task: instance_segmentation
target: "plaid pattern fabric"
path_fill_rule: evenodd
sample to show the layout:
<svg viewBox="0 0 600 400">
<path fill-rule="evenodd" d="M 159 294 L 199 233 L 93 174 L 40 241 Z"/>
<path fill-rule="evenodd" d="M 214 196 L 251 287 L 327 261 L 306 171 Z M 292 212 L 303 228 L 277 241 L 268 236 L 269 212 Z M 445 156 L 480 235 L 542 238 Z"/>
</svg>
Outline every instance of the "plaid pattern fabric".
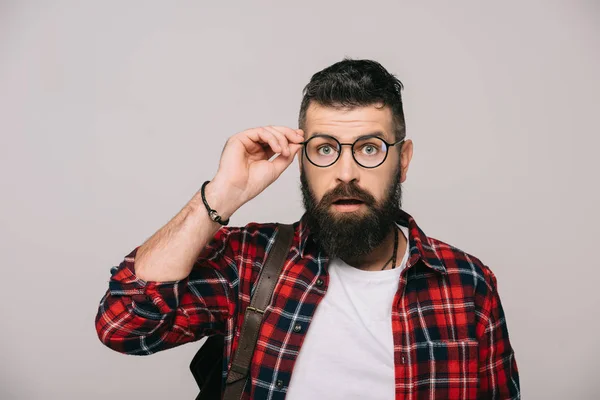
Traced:
<svg viewBox="0 0 600 400">
<path fill-rule="evenodd" d="M 396 399 L 520 399 L 518 371 L 493 273 L 478 259 L 445 243 L 426 236 L 410 215 L 404 213 L 398 223 L 409 227 L 409 260 L 401 275 L 391 314 L 394 345 Z M 226 344 L 223 371 L 226 377 L 232 353 L 236 349 L 245 309 L 249 305 L 255 282 L 276 235 L 276 225 L 251 223 L 243 227 L 222 227 L 199 257 L 189 276 L 182 280 L 170 282 L 145 282 L 136 277 L 133 266 L 137 248 L 127 255 L 121 264 L 112 268 L 108 290 L 101 300 L 95 322 L 99 339 L 112 350 L 133 355 L 148 355 L 211 335 L 224 335 Z M 328 287 L 327 257 L 310 234 L 304 218 L 294 224 L 295 238 L 269 307 L 266 311 L 251 366 L 251 384 L 246 386 L 244 399 L 284 399 L 295 361 L 318 304 L 325 295 Z"/>
</svg>

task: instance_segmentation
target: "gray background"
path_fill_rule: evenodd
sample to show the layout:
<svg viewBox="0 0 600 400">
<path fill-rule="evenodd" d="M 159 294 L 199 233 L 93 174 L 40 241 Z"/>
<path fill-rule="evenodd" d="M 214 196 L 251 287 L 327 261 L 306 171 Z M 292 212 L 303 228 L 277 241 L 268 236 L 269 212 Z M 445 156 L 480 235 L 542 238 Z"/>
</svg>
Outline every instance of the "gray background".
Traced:
<svg viewBox="0 0 600 400">
<path fill-rule="evenodd" d="M 187 368 L 199 342 L 147 357 L 124 356 L 108 349 L 95 337 L 94 320 L 99 300 L 107 288 L 110 267 L 167 222 L 216 171 L 220 151 L 227 137 L 246 128 L 270 124 L 295 126 L 302 89 L 313 73 L 346 56 L 377 59 L 403 81 L 408 134 L 415 142 L 415 153 L 405 188 L 405 208 L 429 235 L 451 243 L 483 259 L 496 272 L 519 368 L 525 399 L 600 399 L 599 258 L 594 243 L 599 238 L 598 188 L 600 32 L 600 7 L 597 1 L 562 1 L 444 2 L 299 2 L 295 7 L 266 2 L 240 2 L 233 6 L 218 6 L 210 2 L 158 2 L 1 1 L 0 6 L 0 173 L 1 181 L 0 234 L 2 282 L 0 293 L 0 399 L 135 399 L 193 398 L 197 388 Z M 272 186 L 233 216 L 232 223 L 296 220 L 302 213 L 296 163 Z"/>
</svg>

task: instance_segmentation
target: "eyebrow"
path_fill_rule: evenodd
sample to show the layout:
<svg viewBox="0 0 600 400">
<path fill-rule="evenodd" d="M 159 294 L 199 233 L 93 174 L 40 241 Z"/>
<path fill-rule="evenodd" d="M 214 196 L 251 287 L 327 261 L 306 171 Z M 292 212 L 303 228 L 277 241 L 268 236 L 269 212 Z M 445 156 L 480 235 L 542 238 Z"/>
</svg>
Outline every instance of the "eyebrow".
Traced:
<svg viewBox="0 0 600 400">
<path fill-rule="evenodd" d="M 387 140 L 385 136 L 385 133 L 381 131 L 377 131 L 365 134 L 364 134 L 354 138 L 353 141 L 367 137 L 378 137 Z M 318 136 L 326 136 L 333 137 L 338 140 L 340 140 L 340 138 L 335 135 L 330 134 L 328 133 L 318 132 L 314 132 L 310 137 L 305 140 L 307 140 L 313 137 Z"/>
</svg>

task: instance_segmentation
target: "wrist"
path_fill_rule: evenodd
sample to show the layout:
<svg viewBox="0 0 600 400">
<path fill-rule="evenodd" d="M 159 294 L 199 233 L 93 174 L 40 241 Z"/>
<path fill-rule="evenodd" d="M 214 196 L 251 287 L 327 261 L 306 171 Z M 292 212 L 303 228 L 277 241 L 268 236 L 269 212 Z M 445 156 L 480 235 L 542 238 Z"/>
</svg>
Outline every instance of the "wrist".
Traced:
<svg viewBox="0 0 600 400">
<path fill-rule="evenodd" d="M 211 210 L 215 210 L 218 215 L 220 216 L 222 221 L 229 219 L 232 214 L 239 208 L 234 201 L 235 197 L 228 188 L 216 181 L 212 180 L 205 186 L 205 198 Z M 202 201 L 201 206 L 205 213 L 209 213 Z"/>
</svg>

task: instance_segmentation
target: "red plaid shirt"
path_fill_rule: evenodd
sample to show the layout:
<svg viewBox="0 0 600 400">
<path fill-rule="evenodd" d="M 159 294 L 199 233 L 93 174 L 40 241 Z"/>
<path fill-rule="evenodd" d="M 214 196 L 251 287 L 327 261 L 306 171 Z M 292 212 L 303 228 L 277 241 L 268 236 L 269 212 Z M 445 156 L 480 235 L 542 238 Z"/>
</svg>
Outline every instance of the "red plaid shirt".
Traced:
<svg viewBox="0 0 600 400">
<path fill-rule="evenodd" d="M 406 268 L 402 271 L 391 314 L 394 345 L 396 399 L 520 399 L 518 371 L 493 273 L 478 259 L 445 243 L 426 236 L 409 215 L 404 213 L 400 224 L 409 227 L 409 256 Z M 249 303 L 256 279 L 274 240 L 276 225 L 251 223 L 243 227 L 222 227 L 203 251 L 186 279 L 170 282 L 146 282 L 136 277 L 134 270 L 135 248 L 120 265 L 112 268 L 108 290 L 101 300 L 96 318 L 96 330 L 101 341 L 115 351 L 136 355 L 148 355 L 216 334 L 225 336 L 223 378 L 227 373 L 232 353 L 236 349 L 245 310 Z M 250 385 L 246 385 L 245 399 L 284 399 L 296 359 L 316 309 L 328 289 L 327 257 L 312 238 L 303 218 L 294 224 L 295 237 L 270 305 L 266 310 L 250 370 Z"/>
</svg>

